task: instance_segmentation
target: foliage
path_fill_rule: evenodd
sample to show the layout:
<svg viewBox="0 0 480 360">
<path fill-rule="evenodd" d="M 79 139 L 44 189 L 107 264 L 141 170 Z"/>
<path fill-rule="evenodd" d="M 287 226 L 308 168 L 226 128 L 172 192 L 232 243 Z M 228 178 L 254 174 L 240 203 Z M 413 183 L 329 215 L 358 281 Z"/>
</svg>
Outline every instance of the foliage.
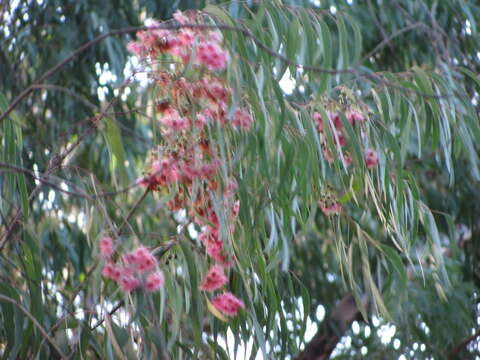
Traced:
<svg viewBox="0 0 480 360">
<path fill-rule="evenodd" d="M 387 357 L 444 358 L 477 327 L 479 204 L 479 107 L 478 5 L 464 1 L 412 1 L 322 2 L 323 9 L 304 2 L 235 2 L 217 5 L 183 1 L 177 3 L 121 0 L 98 4 L 86 1 L 5 3 L 1 9 L 6 24 L 0 32 L 1 112 L 5 112 L 22 91 L 81 45 L 110 30 L 141 25 L 146 18 L 170 19 L 175 9 L 204 8 L 203 23 L 220 27 L 231 61 L 226 69 L 213 69 L 214 76 L 189 60 L 179 68 L 140 62 L 125 50 L 135 31 L 109 37 L 82 52 L 33 90 L 1 123 L 0 137 L 0 249 L 1 355 L 5 358 L 161 358 L 228 358 L 249 344 L 253 359 L 257 352 L 265 358 L 294 358 L 308 343 L 307 334 L 312 322 L 323 324 L 331 320 L 316 317 L 319 304 L 330 310 L 347 293 L 352 292 L 363 315 L 361 331 L 349 330 L 350 346 L 338 346 L 333 358 L 359 357 L 365 347 L 370 359 Z M 170 211 L 166 205 L 179 189 L 174 184 L 153 193 L 135 180 L 151 174 L 150 155 L 166 144 L 158 105 L 175 97 L 147 76 L 155 76 L 163 69 L 186 79 L 220 81 L 233 90 L 225 118 L 230 121 L 239 105 L 247 109 L 254 119 L 250 131 L 211 125 L 205 135 L 223 166 L 214 179 L 223 187 L 232 175 L 239 185 L 235 197 L 241 202 L 235 231 L 225 247 L 235 261 L 228 273 L 228 289 L 246 304 L 235 318 L 220 314 L 213 299 L 198 289 L 212 262 L 197 236 L 205 229 L 189 221 L 189 205 L 182 211 Z M 152 250 L 166 279 L 160 292 L 122 292 L 115 283 L 101 276 L 104 259 L 100 256 L 99 241 L 109 235 L 125 253 L 141 244 Z M 365 333 L 394 323 L 399 346 L 384 345 L 380 336 Z M 368 167 L 364 157 L 367 149 L 374 149 L 380 161 Z M 228 217 L 221 197 L 213 206 L 218 217 Z M 462 358 L 475 357 L 474 347 L 460 348 Z M 184 100 L 192 113 L 199 111 L 195 98 Z M 288 78 L 292 91 L 283 86 Z M 354 112 L 363 120 L 351 120 Z M 172 60 L 162 55 L 154 60 Z M 326 214 L 333 203 L 334 214 Z"/>
</svg>

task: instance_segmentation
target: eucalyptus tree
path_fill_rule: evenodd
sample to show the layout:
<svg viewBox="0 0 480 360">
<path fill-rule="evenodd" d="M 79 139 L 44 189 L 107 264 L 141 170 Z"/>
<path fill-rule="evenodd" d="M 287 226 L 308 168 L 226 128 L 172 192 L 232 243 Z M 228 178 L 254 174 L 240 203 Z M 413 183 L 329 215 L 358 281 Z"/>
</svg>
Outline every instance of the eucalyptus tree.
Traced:
<svg viewBox="0 0 480 360">
<path fill-rule="evenodd" d="M 38 1 L 2 4 L 2 26 L 1 151 L 0 303 L 2 320 L 0 350 L 4 358 L 275 358 L 321 359 L 332 358 L 472 358 L 476 357 L 478 276 L 478 142 L 480 138 L 478 103 L 478 4 L 462 1 L 371 1 L 361 2 L 237 2 L 215 5 L 189 1 L 160 5 L 148 1 L 107 3 Z"/>
</svg>

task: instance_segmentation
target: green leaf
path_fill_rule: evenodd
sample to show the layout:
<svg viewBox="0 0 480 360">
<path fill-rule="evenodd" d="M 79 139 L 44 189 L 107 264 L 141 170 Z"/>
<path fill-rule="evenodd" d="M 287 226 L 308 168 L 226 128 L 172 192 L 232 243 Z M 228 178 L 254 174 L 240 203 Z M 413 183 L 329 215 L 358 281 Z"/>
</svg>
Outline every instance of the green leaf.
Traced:
<svg viewBox="0 0 480 360">
<path fill-rule="evenodd" d="M 192 307 L 190 312 L 193 322 L 194 337 L 197 351 L 199 350 L 201 342 L 202 330 L 201 324 L 203 311 L 202 310 L 199 296 L 197 267 L 194 256 L 191 250 L 189 245 L 183 241 L 180 241 L 180 246 L 185 259 L 188 271 L 188 276 L 189 276 L 192 301 Z"/>
<path fill-rule="evenodd" d="M 109 117 L 104 118 L 105 125 L 105 129 L 104 133 L 106 138 L 110 153 L 111 157 L 110 167 L 113 175 L 118 168 L 119 170 L 121 179 L 120 184 L 128 184 L 128 177 L 127 172 L 125 166 L 126 157 L 121 134 L 119 129 L 115 122 Z"/>
</svg>

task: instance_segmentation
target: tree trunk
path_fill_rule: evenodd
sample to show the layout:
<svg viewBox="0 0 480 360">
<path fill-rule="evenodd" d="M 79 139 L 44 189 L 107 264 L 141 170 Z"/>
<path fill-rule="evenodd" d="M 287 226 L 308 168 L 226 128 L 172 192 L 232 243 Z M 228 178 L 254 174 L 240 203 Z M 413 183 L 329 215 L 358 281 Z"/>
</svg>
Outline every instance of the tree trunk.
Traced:
<svg viewBox="0 0 480 360">
<path fill-rule="evenodd" d="M 341 338 L 350 327 L 353 321 L 361 318 L 360 310 L 357 305 L 354 298 L 351 294 L 347 294 L 336 306 L 329 315 L 328 318 L 302 352 L 297 356 L 296 360 L 324 360 L 328 359 Z M 367 305 L 367 299 L 364 295 L 361 300 L 364 307 Z"/>
</svg>

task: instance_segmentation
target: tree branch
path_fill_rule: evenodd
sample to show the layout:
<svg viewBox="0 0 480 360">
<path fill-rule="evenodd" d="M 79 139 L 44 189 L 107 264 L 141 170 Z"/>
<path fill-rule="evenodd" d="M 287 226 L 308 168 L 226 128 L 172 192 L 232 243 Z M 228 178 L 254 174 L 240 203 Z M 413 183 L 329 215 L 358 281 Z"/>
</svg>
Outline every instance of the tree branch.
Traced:
<svg viewBox="0 0 480 360">
<path fill-rule="evenodd" d="M 465 339 L 451 350 L 448 356 L 448 360 L 453 360 L 457 359 L 458 354 L 472 341 L 476 339 L 476 338 L 480 336 L 480 327 L 474 334 L 470 336 Z"/>
<path fill-rule="evenodd" d="M 22 311 L 33 323 L 39 330 L 43 336 L 53 347 L 57 352 L 59 356 L 63 359 L 67 359 L 66 355 L 64 354 L 60 348 L 55 342 L 48 334 L 45 330 L 32 314 L 22 305 L 15 300 L 9 297 L 0 294 L 0 300 L 4 301 L 9 302 L 14 305 Z"/>
<path fill-rule="evenodd" d="M 58 63 L 45 73 L 31 85 L 21 92 L 11 103 L 5 112 L 0 115 L 0 123 L 15 109 L 17 105 L 32 93 L 40 85 L 57 72 L 64 66 L 85 51 L 109 37 L 122 35 L 143 30 L 154 30 L 158 29 L 171 30 L 178 30 L 182 28 L 205 29 L 210 29 L 230 31 L 235 31 L 241 33 L 252 40 L 256 44 L 258 48 L 289 65 L 309 71 L 333 75 L 349 73 L 355 75 L 362 74 L 354 68 L 338 69 L 327 69 L 322 67 L 311 65 L 299 64 L 283 55 L 270 48 L 256 37 L 251 31 L 244 27 L 221 24 L 210 25 L 208 24 L 160 24 L 162 25 L 148 27 L 144 26 L 140 27 L 129 27 L 108 32 L 99 36 L 83 45 L 74 51 L 66 58 Z M 431 98 L 443 98 L 451 96 L 450 94 L 442 95 L 429 94 L 421 92 L 417 90 L 393 84 L 386 80 L 382 79 L 380 80 L 369 72 L 365 72 L 364 75 L 381 82 L 382 84 L 394 87 L 410 93 L 415 93 L 421 96 Z"/>
</svg>

